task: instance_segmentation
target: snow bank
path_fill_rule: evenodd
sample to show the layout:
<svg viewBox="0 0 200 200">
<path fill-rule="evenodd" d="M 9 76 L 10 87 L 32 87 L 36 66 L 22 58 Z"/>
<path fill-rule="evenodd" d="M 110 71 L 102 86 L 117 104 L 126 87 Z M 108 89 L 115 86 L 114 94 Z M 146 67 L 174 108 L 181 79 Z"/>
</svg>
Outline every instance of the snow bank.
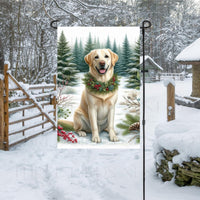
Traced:
<svg viewBox="0 0 200 200">
<path fill-rule="evenodd" d="M 187 47 L 179 54 L 178 55 L 175 59 L 177 61 L 200 61 L 200 38 L 196 40 L 191 44 Z"/>
<path fill-rule="evenodd" d="M 158 125 L 155 130 L 156 140 L 154 147 L 155 147 L 154 151 L 155 155 L 163 149 L 163 148 L 171 151 L 176 150 L 181 153 L 173 158 L 173 162 L 176 163 L 180 164 L 184 161 L 188 161 L 190 157 L 200 157 L 200 134 L 199 129 L 200 131 L 200 125 L 195 122 L 196 121 L 192 122 L 192 118 L 191 120 L 188 124 L 188 118 L 184 121 L 176 120 L 169 122 L 163 123 Z"/>
</svg>

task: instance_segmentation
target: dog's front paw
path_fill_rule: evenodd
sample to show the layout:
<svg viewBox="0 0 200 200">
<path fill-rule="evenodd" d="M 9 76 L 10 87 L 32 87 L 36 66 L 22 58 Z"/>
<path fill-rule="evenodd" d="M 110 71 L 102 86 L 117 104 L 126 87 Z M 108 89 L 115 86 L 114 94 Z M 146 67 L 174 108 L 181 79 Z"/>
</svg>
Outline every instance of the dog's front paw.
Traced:
<svg viewBox="0 0 200 200">
<path fill-rule="evenodd" d="M 110 141 L 115 142 L 119 141 L 118 137 L 115 135 L 110 135 Z"/>
<path fill-rule="evenodd" d="M 77 131 L 77 133 L 78 133 L 80 137 L 85 137 L 86 136 L 86 132 L 82 131 Z"/>
<path fill-rule="evenodd" d="M 100 143 L 101 141 L 99 136 L 92 136 L 92 141 L 96 143 Z"/>
</svg>

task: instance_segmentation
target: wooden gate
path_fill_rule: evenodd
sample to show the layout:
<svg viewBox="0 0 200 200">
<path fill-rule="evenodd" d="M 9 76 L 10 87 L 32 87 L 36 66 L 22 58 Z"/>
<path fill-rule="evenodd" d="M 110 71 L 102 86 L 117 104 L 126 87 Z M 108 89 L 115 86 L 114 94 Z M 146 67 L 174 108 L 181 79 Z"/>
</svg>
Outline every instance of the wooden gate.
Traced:
<svg viewBox="0 0 200 200">
<path fill-rule="evenodd" d="M 50 130 L 55 130 L 57 125 L 56 122 L 56 75 L 54 75 L 54 84 L 46 84 L 30 85 L 21 83 L 16 80 L 11 74 L 8 70 L 8 65 L 4 65 L 4 80 L 0 80 L 0 93 L 1 97 L 0 104 L 0 149 L 9 150 L 9 147 L 13 146 L 19 143 L 24 142 L 38 135 Z"/>
</svg>

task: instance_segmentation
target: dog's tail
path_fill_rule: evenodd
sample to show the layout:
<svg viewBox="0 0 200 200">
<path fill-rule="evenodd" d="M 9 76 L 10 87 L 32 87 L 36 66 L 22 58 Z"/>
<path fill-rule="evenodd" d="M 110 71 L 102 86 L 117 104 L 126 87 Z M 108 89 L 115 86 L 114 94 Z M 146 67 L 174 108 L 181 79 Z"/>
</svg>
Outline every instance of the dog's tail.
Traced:
<svg viewBox="0 0 200 200">
<path fill-rule="evenodd" d="M 58 125 L 62 126 L 64 130 L 69 131 L 74 131 L 74 122 L 63 119 L 59 119 L 58 121 Z"/>
</svg>

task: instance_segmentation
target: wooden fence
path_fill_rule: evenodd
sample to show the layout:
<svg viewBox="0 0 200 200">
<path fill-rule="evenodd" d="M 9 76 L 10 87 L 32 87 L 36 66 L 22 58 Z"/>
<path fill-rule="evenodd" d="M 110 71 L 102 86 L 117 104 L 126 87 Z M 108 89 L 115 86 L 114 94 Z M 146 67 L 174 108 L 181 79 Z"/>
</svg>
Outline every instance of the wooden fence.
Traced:
<svg viewBox="0 0 200 200">
<path fill-rule="evenodd" d="M 24 84 L 17 81 L 11 74 L 8 70 L 8 65 L 4 65 L 4 78 L 2 81 L 0 78 L 0 94 L 2 98 L 0 100 L 0 149 L 9 150 L 9 147 L 13 146 L 19 143 L 24 142 L 36 136 L 52 129 L 56 130 L 56 75 L 54 75 L 54 83 L 52 84 L 30 85 Z"/>
<path fill-rule="evenodd" d="M 158 77 L 159 80 L 162 80 L 171 79 L 184 81 L 185 77 L 185 75 L 181 73 L 160 73 Z"/>
</svg>

